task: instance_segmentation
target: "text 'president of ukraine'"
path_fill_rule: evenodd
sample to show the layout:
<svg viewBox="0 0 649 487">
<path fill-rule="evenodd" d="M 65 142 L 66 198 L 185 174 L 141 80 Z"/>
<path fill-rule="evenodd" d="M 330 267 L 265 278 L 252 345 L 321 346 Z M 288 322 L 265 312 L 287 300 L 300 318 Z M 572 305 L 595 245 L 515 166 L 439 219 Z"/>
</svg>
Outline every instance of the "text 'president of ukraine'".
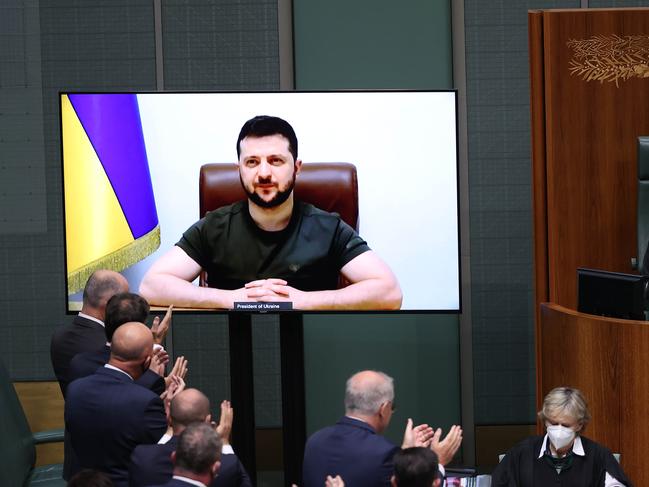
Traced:
<svg viewBox="0 0 649 487">
<path fill-rule="evenodd" d="M 291 124 L 277 117 L 258 116 L 244 123 L 237 141 L 239 175 L 248 199 L 210 212 L 186 231 L 178 243 L 154 263 L 143 279 L 140 292 L 149 302 L 159 305 L 173 304 L 180 307 L 232 309 L 235 302 L 292 302 L 294 308 L 306 310 L 365 309 L 399 309 L 402 299 L 400 287 L 392 271 L 338 215 L 326 212 L 306 203 L 294 200 L 293 190 L 303 162 L 297 157 L 297 139 Z M 192 284 L 203 268 L 208 274 L 208 288 L 198 287 Z M 335 289 L 339 272 L 352 284 L 340 289 Z"/>
</svg>

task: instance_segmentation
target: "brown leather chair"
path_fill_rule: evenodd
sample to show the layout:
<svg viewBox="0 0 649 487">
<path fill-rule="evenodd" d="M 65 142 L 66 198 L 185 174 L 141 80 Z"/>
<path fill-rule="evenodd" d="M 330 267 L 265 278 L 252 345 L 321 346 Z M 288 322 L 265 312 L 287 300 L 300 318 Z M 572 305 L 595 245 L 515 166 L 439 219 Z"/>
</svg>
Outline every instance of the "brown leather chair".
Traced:
<svg viewBox="0 0 649 487">
<path fill-rule="evenodd" d="M 358 231 L 359 218 L 358 213 L 358 191 L 356 167 L 349 163 L 305 163 L 297 177 L 294 192 L 295 198 L 311 204 L 325 211 L 338 213 L 344 221 Z M 213 163 L 204 165 L 200 168 L 199 185 L 199 205 L 200 217 L 204 216 L 208 211 L 246 199 L 246 195 L 241 185 L 239 174 L 238 165 L 225 163 Z M 200 283 L 205 286 L 205 275 L 201 273 Z M 341 280 L 340 287 L 346 284 Z"/>
</svg>

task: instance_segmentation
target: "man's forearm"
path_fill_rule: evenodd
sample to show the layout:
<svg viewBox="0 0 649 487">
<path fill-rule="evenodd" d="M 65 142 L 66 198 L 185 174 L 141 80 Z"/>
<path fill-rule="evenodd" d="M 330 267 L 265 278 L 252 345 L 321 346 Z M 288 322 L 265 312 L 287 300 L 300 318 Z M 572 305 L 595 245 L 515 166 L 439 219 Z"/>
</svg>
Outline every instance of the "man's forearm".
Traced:
<svg viewBox="0 0 649 487">
<path fill-rule="evenodd" d="M 153 305 L 165 306 L 173 304 L 176 307 L 199 308 L 208 308 L 229 309 L 232 305 L 229 291 L 197 286 L 180 278 L 171 275 L 163 274 L 157 274 L 155 275 L 146 275 L 139 288 L 139 293 Z"/>
<path fill-rule="evenodd" d="M 367 279 L 336 290 L 305 292 L 304 303 L 296 303 L 296 306 L 306 310 L 395 310 L 400 309 L 402 298 L 401 290 L 396 282 L 387 282 L 382 279 Z"/>
</svg>

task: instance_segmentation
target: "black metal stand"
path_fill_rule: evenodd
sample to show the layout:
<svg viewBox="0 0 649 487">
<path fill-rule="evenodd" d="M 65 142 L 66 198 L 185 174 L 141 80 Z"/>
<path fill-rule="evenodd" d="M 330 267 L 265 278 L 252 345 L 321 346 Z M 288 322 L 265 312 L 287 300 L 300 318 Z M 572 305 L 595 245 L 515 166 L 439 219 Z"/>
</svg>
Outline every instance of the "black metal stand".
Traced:
<svg viewBox="0 0 649 487">
<path fill-rule="evenodd" d="M 251 314 L 235 312 L 229 314 L 230 373 L 231 383 L 231 401 L 235 412 L 232 436 L 232 443 L 237 455 L 245 467 L 254 486 L 256 483 L 256 460 L 254 400 L 253 361 Z"/>
<path fill-rule="evenodd" d="M 280 337 L 283 431 L 284 476 L 286 487 L 293 484 L 302 485 L 302 465 L 306 435 L 305 392 L 303 323 L 302 313 L 285 313 L 280 315 Z"/>
</svg>

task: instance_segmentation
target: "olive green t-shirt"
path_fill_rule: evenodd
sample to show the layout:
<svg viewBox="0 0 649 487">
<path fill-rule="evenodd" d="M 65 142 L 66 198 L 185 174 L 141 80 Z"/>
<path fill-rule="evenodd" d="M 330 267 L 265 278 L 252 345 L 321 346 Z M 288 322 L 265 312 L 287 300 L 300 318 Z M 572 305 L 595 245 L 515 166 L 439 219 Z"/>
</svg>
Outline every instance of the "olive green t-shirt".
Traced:
<svg viewBox="0 0 649 487">
<path fill-rule="evenodd" d="M 279 278 L 286 280 L 290 286 L 306 291 L 337 289 L 339 270 L 354 258 L 370 249 L 363 239 L 335 213 L 329 213 L 303 202 L 296 201 L 290 221 L 285 229 L 275 232 L 264 231 L 257 226 L 249 213 L 247 200 L 223 207 L 211 212 L 188 229 L 176 245 L 182 249 L 207 272 L 207 282 L 210 287 L 222 289 L 237 289 L 256 279 Z"/>
</svg>

